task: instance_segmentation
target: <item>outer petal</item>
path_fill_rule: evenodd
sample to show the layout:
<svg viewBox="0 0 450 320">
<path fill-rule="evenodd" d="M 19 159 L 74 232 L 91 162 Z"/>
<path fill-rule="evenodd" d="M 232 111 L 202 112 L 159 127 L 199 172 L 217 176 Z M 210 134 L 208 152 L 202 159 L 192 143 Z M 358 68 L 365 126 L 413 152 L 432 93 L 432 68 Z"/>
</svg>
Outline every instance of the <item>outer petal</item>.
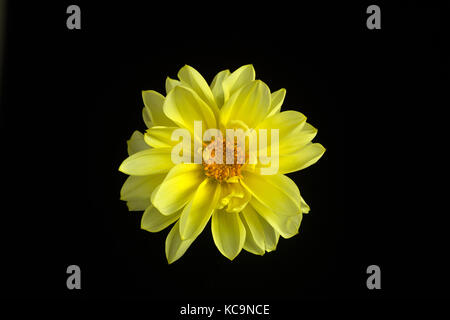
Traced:
<svg viewBox="0 0 450 320">
<path fill-rule="evenodd" d="M 180 69 L 178 73 L 178 76 L 182 83 L 186 83 L 189 87 L 193 89 L 203 101 L 207 103 L 217 118 L 219 111 L 214 97 L 212 92 L 205 79 L 201 75 L 198 71 L 190 66 L 186 65 Z"/>
<path fill-rule="evenodd" d="M 303 216 L 303 214 L 300 214 L 292 217 L 290 217 L 291 223 L 293 223 L 298 232 Z"/>
<path fill-rule="evenodd" d="M 224 80 L 222 84 L 224 95 L 224 102 L 226 102 L 235 92 L 255 79 L 255 71 L 252 65 L 250 63 L 249 65 L 245 65 L 239 68 L 232 73 Z"/>
<path fill-rule="evenodd" d="M 263 204 L 271 209 L 278 214 L 291 216 L 299 213 L 301 209 L 300 206 L 300 195 L 297 185 L 289 178 L 280 174 L 263 176 L 248 172 L 243 172 L 244 178 L 242 184 L 252 195 L 255 198 Z"/>
<path fill-rule="evenodd" d="M 179 164 L 172 168 L 157 190 L 152 195 L 152 203 L 163 215 L 169 215 L 183 208 L 192 197 L 194 195 L 195 191 L 205 178 L 203 171 L 202 166 L 198 164 L 186 164 Z"/>
<path fill-rule="evenodd" d="M 151 199 L 133 199 L 126 202 L 129 211 L 143 211 L 145 210 L 151 205 L 150 200 Z"/>
<path fill-rule="evenodd" d="M 270 91 L 266 84 L 259 80 L 255 80 L 247 84 L 232 95 L 226 102 L 220 111 L 221 122 L 225 127 L 229 127 L 230 122 L 238 120 L 238 121 L 242 121 L 250 128 L 255 128 L 267 115 L 270 105 Z"/>
<path fill-rule="evenodd" d="M 170 264 L 179 259 L 187 250 L 193 242 L 194 242 L 195 238 L 185 240 L 181 240 L 180 236 L 179 227 L 179 220 L 171 230 L 166 239 L 165 247 L 166 257 L 169 264 Z"/>
<path fill-rule="evenodd" d="M 180 210 L 170 215 L 163 215 L 153 206 L 149 206 L 143 214 L 141 221 L 141 229 L 151 232 L 158 232 L 164 229 L 171 224 L 178 220 L 182 210 Z"/>
<path fill-rule="evenodd" d="M 270 130 L 277 129 L 279 134 L 279 155 L 290 151 L 294 147 L 298 145 L 300 141 L 302 131 L 306 123 L 306 117 L 301 113 L 296 111 L 288 110 L 290 111 L 285 111 L 266 118 L 263 122 L 260 123 L 256 129 L 259 133 L 259 129 L 267 129 L 267 137 L 270 137 L 271 133 Z M 266 149 L 271 150 L 270 145 L 268 145 Z M 259 149 L 262 151 L 262 148 Z"/>
<path fill-rule="evenodd" d="M 303 198 L 302 196 L 301 198 L 301 205 L 302 213 L 306 214 L 309 213 L 310 209 L 309 205 L 306 202 Z"/>
<path fill-rule="evenodd" d="M 145 199 L 149 201 L 152 193 L 155 188 L 163 181 L 166 174 L 164 173 L 162 174 L 158 174 L 146 176 L 129 176 L 123 185 L 121 189 L 120 195 L 121 195 L 120 199 L 128 201 L 135 199 Z"/>
<path fill-rule="evenodd" d="M 286 94 L 286 90 L 283 88 L 271 94 L 271 104 L 269 112 L 267 116 L 269 117 L 279 112 L 284 101 L 285 96 Z"/>
<path fill-rule="evenodd" d="M 257 129 L 268 129 L 266 130 L 275 129 L 279 129 L 279 134 L 280 142 L 286 137 L 292 134 L 297 135 L 300 133 L 306 123 L 306 117 L 301 113 L 297 111 L 289 110 L 283 112 L 277 113 L 272 116 L 268 117 L 262 122 L 258 125 Z"/>
<path fill-rule="evenodd" d="M 214 97 L 219 108 L 223 107 L 224 101 L 224 93 L 222 84 L 225 79 L 230 75 L 230 71 L 228 70 L 224 70 L 220 72 L 214 77 L 214 78 L 210 86 Z"/>
<path fill-rule="evenodd" d="M 265 251 L 265 243 L 263 242 L 262 246 L 258 245 L 254 238 L 248 225 L 244 218 L 243 218 L 241 214 L 241 220 L 244 225 L 246 232 L 246 238 L 244 243 L 243 248 L 244 249 L 249 252 L 258 255 L 264 255 Z"/>
<path fill-rule="evenodd" d="M 294 216 L 287 216 L 279 214 L 264 205 L 256 199 L 252 199 L 249 204 L 284 238 L 289 238 L 297 234 L 301 219 L 302 214 L 300 213 Z"/>
<path fill-rule="evenodd" d="M 302 129 L 297 136 L 297 140 L 295 143 L 293 137 L 294 139 L 292 132 L 287 138 L 286 136 L 286 141 L 283 143 L 284 151 L 288 151 L 288 145 L 290 144 L 295 145 L 296 149 L 297 150 L 312 141 L 317 134 L 318 130 L 310 124 L 306 123 L 303 127 Z"/>
<path fill-rule="evenodd" d="M 131 175 L 136 175 L 140 176 L 168 172 L 174 165 L 171 159 L 171 148 L 159 148 L 157 149 L 149 149 L 138 152 L 130 156 L 122 162 L 119 168 L 119 171 Z"/>
<path fill-rule="evenodd" d="M 306 117 L 299 112 L 290 110 L 289 111 L 285 111 L 266 118 L 263 122 L 259 124 L 257 129 L 268 129 L 267 136 L 270 136 L 270 130 L 274 129 L 278 129 L 279 137 L 279 147 L 278 154 L 282 156 L 297 152 L 300 149 L 309 143 L 317 135 L 317 129 L 308 123 L 306 121 Z M 271 146 L 267 145 L 268 154 L 271 154 Z M 260 152 L 264 151 L 261 147 Z"/>
<path fill-rule="evenodd" d="M 289 154 L 280 154 L 279 161 L 279 173 L 288 173 L 293 172 L 304 169 L 317 162 L 321 158 L 325 151 L 325 148 L 321 144 L 317 143 L 310 143 L 293 153 Z"/>
<path fill-rule="evenodd" d="M 280 140 L 280 144 L 279 149 L 280 154 L 283 155 L 296 152 L 297 151 L 305 146 L 313 140 L 317 133 L 317 129 L 308 123 L 305 123 L 301 130 L 298 132 L 295 130 L 284 136 L 282 140 Z"/>
<path fill-rule="evenodd" d="M 166 94 L 167 94 L 175 87 L 181 84 L 179 80 L 172 79 L 168 77 L 166 79 L 165 86 L 166 90 Z"/>
<path fill-rule="evenodd" d="M 146 91 L 142 91 L 142 96 L 146 110 L 142 113 L 147 114 L 150 119 L 152 125 L 169 126 L 174 126 L 174 124 L 171 120 L 166 117 L 163 111 L 163 106 L 165 99 L 161 94 L 153 90 Z M 145 120 L 145 114 L 144 117 Z"/>
<path fill-rule="evenodd" d="M 171 137 L 174 130 L 178 129 L 178 127 L 153 126 L 147 130 L 145 136 L 144 134 L 144 139 L 147 145 L 151 146 L 155 148 L 173 147 L 175 145 L 180 142 L 171 140 Z"/>
<path fill-rule="evenodd" d="M 142 115 L 144 122 L 148 128 L 152 127 L 154 125 L 151 119 L 150 109 L 145 106 L 144 107 L 142 110 Z"/>
<path fill-rule="evenodd" d="M 144 140 L 144 136 L 141 132 L 137 131 L 135 131 L 127 142 L 128 149 L 128 153 L 131 157 L 131 155 L 140 151 L 145 150 L 150 148 L 150 146 L 146 144 Z"/>
<path fill-rule="evenodd" d="M 198 96 L 198 94 L 191 89 L 183 86 L 178 86 L 173 89 L 169 93 L 164 104 L 164 113 L 178 125 L 189 130 L 194 135 L 194 121 L 202 121 L 202 132 L 209 128 L 216 128 L 216 120 L 213 112 L 209 106 Z M 202 137 L 197 137 L 201 140 Z"/>
<path fill-rule="evenodd" d="M 265 250 L 268 252 L 274 251 L 276 249 L 279 239 L 280 234 L 264 219 L 262 217 L 260 220 L 264 230 L 265 238 Z"/>
<path fill-rule="evenodd" d="M 205 179 L 198 188 L 191 202 L 186 206 L 181 215 L 180 220 L 180 231 L 181 239 L 196 238 L 203 230 L 210 218 L 219 201 L 221 193 L 221 188 L 220 183 L 212 179 Z"/>
<path fill-rule="evenodd" d="M 259 215 L 256 211 L 252 206 L 248 205 L 243 210 L 241 213 L 242 219 L 248 227 L 248 229 L 252 236 L 253 241 L 255 242 L 257 246 L 262 248 L 264 251 L 265 247 L 265 233 L 264 228 Z"/>
<path fill-rule="evenodd" d="M 246 233 L 245 228 L 240 218 L 238 213 L 231 213 L 220 210 L 216 210 L 212 217 L 212 231 L 214 242 L 221 253 L 232 261 L 241 251 L 245 241 Z"/>
</svg>

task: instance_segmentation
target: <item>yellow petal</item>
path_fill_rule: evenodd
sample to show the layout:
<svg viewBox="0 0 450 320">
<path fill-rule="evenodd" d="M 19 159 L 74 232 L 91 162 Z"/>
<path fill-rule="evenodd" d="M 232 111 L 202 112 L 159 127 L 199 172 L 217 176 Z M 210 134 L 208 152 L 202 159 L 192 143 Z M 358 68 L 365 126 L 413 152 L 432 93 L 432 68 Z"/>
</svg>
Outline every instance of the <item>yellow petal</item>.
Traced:
<svg viewBox="0 0 450 320">
<path fill-rule="evenodd" d="M 306 122 L 306 117 L 301 113 L 297 111 L 290 110 L 278 113 L 270 117 L 268 117 L 262 122 L 258 125 L 257 129 L 278 129 L 279 133 L 280 141 L 282 141 L 284 137 L 288 136 L 292 134 L 299 134 L 303 128 Z"/>
<path fill-rule="evenodd" d="M 279 172 L 284 174 L 297 171 L 306 168 L 315 163 L 321 158 L 325 151 L 325 148 L 321 144 L 317 143 L 310 143 L 298 150 L 293 153 L 287 154 L 280 154 L 279 161 Z"/>
<path fill-rule="evenodd" d="M 198 71 L 190 66 L 186 65 L 180 69 L 178 73 L 178 76 L 182 83 L 184 83 L 194 90 L 203 101 L 206 102 L 213 112 L 216 118 L 218 115 L 218 108 L 212 92 L 208 84 Z"/>
<path fill-rule="evenodd" d="M 141 176 L 154 174 L 168 172 L 174 165 L 171 159 L 171 148 L 163 148 L 153 149 L 154 148 L 140 151 L 130 156 L 123 161 L 118 170 L 129 175 L 134 175 Z"/>
<path fill-rule="evenodd" d="M 182 211 L 180 210 L 170 215 L 163 215 L 153 206 L 149 206 L 143 214 L 141 221 L 141 229 L 151 232 L 158 232 L 164 229 L 176 221 L 177 221 Z"/>
<path fill-rule="evenodd" d="M 241 212 L 240 216 L 242 222 L 245 228 L 246 234 L 246 238 L 243 247 L 243 249 L 251 253 L 258 255 L 264 255 L 265 253 L 265 244 L 263 240 L 262 246 L 258 245 L 253 236 L 251 232 L 247 223 L 243 217 Z"/>
<path fill-rule="evenodd" d="M 304 197 L 300 197 L 301 199 L 301 207 L 302 213 L 306 214 L 309 213 L 310 209 L 309 205 L 307 204 L 303 198 Z"/>
<path fill-rule="evenodd" d="M 221 123 L 226 127 L 230 127 L 228 125 L 231 121 L 239 120 L 245 123 L 250 128 L 255 128 L 267 115 L 270 105 L 270 91 L 266 84 L 259 80 L 255 80 L 250 82 L 233 94 L 225 103 L 220 112 Z"/>
<path fill-rule="evenodd" d="M 279 113 L 282 105 L 283 104 L 286 93 L 286 91 L 285 89 L 281 89 L 277 91 L 272 93 L 271 94 L 271 105 L 267 117 L 269 117 L 277 113 Z"/>
<path fill-rule="evenodd" d="M 279 151 L 282 156 L 283 155 L 296 152 L 297 151 L 305 146 L 313 140 L 317 133 L 317 129 L 308 123 L 305 123 L 301 130 L 298 132 L 292 131 L 281 139 L 280 138 L 280 142 Z"/>
<path fill-rule="evenodd" d="M 187 239 L 198 236 L 201 233 L 208 222 L 212 214 L 218 203 L 221 193 L 221 188 L 220 183 L 212 179 L 205 179 L 200 185 L 190 203 L 186 206 L 181 215 L 180 220 L 180 234 L 182 239 Z"/>
<path fill-rule="evenodd" d="M 256 211 L 252 206 L 248 205 L 243 209 L 241 213 L 242 219 L 248 227 L 249 230 L 252 236 L 253 241 L 257 244 L 258 247 L 265 249 L 265 232 L 259 215 Z"/>
<path fill-rule="evenodd" d="M 325 150 L 321 145 L 308 146 L 317 133 L 317 129 L 306 122 L 306 117 L 301 113 L 294 111 L 286 111 L 274 115 L 265 119 L 258 127 L 258 129 L 279 129 L 279 149 L 272 152 L 270 144 L 265 148 L 260 148 L 258 153 L 269 154 L 274 157 L 278 154 L 279 162 L 279 173 L 287 173 L 302 169 L 316 162 L 322 155 Z M 268 164 L 257 163 L 255 171 L 260 173 L 262 168 L 270 166 Z"/>
<path fill-rule="evenodd" d="M 129 211 L 143 211 L 145 210 L 151 205 L 150 200 L 151 199 L 133 199 L 126 202 Z"/>
<path fill-rule="evenodd" d="M 231 213 L 221 210 L 217 210 L 213 213 L 211 226 L 213 237 L 216 246 L 223 255 L 232 261 L 241 251 L 245 241 L 246 233 L 245 228 L 240 218 L 238 213 Z"/>
<path fill-rule="evenodd" d="M 303 216 L 302 212 L 301 214 L 299 214 L 295 216 L 290 217 L 289 219 L 291 220 L 290 223 L 292 223 L 296 229 L 297 231 L 298 232 Z"/>
<path fill-rule="evenodd" d="M 220 209 L 224 208 L 229 203 L 230 199 L 234 196 L 234 192 L 235 192 L 232 188 L 232 184 L 226 183 L 224 183 L 221 188 L 221 193 L 220 200 L 219 200 L 217 208 Z"/>
<path fill-rule="evenodd" d="M 153 191 L 164 179 L 166 174 L 164 173 L 162 174 L 158 174 L 146 176 L 129 176 L 126 180 L 121 189 L 120 195 L 121 195 L 120 199 L 128 201 L 135 199 L 145 199 L 150 201 L 150 198 Z"/>
<path fill-rule="evenodd" d="M 269 252 L 274 251 L 276 248 L 279 240 L 280 234 L 263 218 L 260 219 L 260 220 L 264 230 L 265 248 L 266 251 Z"/>
<path fill-rule="evenodd" d="M 195 238 L 185 240 L 181 240 L 180 236 L 179 227 L 179 220 L 173 227 L 169 233 L 166 239 L 165 246 L 166 257 L 169 264 L 170 264 L 181 258 L 193 242 L 194 242 Z"/>
<path fill-rule="evenodd" d="M 280 235 L 284 238 L 289 238 L 297 234 L 300 223 L 298 219 L 300 216 L 300 221 L 303 214 L 299 213 L 293 216 L 288 216 L 277 213 L 264 205 L 259 201 L 253 198 L 249 203 Z"/>
<path fill-rule="evenodd" d="M 177 165 L 171 169 L 164 180 L 159 187 L 152 195 L 152 203 L 163 215 L 169 215 L 183 208 L 194 195 L 195 191 L 205 178 L 202 165 L 198 164 L 183 164 L 185 163 Z"/>
<path fill-rule="evenodd" d="M 249 172 L 243 172 L 244 179 L 241 183 L 252 195 L 255 198 L 278 214 L 283 215 L 294 215 L 300 213 L 300 194 L 297 186 L 291 179 L 281 174 L 271 175 L 261 175 Z"/>
<path fill-rule="evenodd" d="M 142 110 L 142 115 L 144 122 L 148 128 L 152 127 L 154 125 L 151 119 L 150 109 L 144 106 L 144 108 Z"/>
<path fill-rule="evenodd" d="M 144 141 L 145 139 L 146 144 L 155 148 L 172 147 L 180 142 L 171 139 L 174 130 L 178 129 L 178 127 L 153 126 L 147 130 L 144 136 Z"/>
<path fill-rule="evenodd" d="M 302 113 L 295 111 L 290 110 L 279 113 L 274 114 L 273 116 L 267 117 L 264 121 L 259 124 L 257 128 L 256 127 L 258 133 L 260 129 L 267 129 L 267 137 L 271 136 L 270 130 L 277 129 L 279 134 L 279 154 L 283 154 L 288 152 L 292 150 L 292 146 L 296 147 L 298 144 L 298 140 L 300 139 L 301 133 L 306 123 L 306 117 Z M 268 143 L 267 149 L 269 155 L 271 149 Z M 260 148 L 260 152 L 267 148 Z"/>
<path fill-rule="evenodd" d="M 221 194 L 217 209 L 222 209 L 230 203 L 231 199 L 235 197 L 240 199 L 244 198 L 248 192 L 238 183 L 239 181 L 235 182 L 237 183 L 223 183 L 221 187 Z"/>
<path fill-rule="evenodd" d="M 137 131 L 135 131 L 127 142 L 128 149 L 128 153 L 130 156 L 140 151 L 145 150 L 150 148 L 150 146 L 146 144 L 144 140 L 144 136 L 141 132 Z"/>
<path fill-rule="evenodd" d="M 226 205 L 226 212 L 240 212 L 247 204 L 251 197 L 250 193 L 243 188 L 239 183 L 226 183 L 222 184 L 220 200 L 218 204 L 218 209 L 223 209 Z"/>
<path fill-rule="evenodd" d="M 175 87 L 181 84 L 179 80 L 172 79 L 168 77 L 166 79 L 165 86 L 166 90 L 166 94 L 167 94 Z"/>
<path fill-rule="evenodd" d="M 229 202 L 227 207 L 225 208 L 226 212 L 234 212 L 238 213 L 243 210 L 242 209 L 246 207 L 247 203 L 249 202 L 251 198 L 251 194 L 247 191 L 244 188 L 243 193 L 243 197 L 232 197 Z M 241 186 L 239 184 L 235 184 L 233 185 L 237 185 Z"/>
<path fill-rule="evenodd" d="M 249 64 L 250 65 L 245 65 L 239 68 L 229 75 L 222 83 L 223 90 L 224 96 L 224 102 L 226 102 L 235 92 L 255 79 L 255 71 L 253 66 Z"/>
<path fill-rule="evenodd" d="M 297 137 L 297 141 L 296 146 L 298 150 L 300 148 L 312 141 L 317 134 L 318 130 L 310 124 L 308 123 L 307 122 L 300 132 Z M 290 135 L 288 138 L 287 136 L 287 140 L 291 139 Z"/>
<path fill-rule="evenodd" d="M 214 114 L 210 107 L 198 96 L 198 94 L 191 89 L 183 86 L 177 86 L 169 93 L 164 104 L 164 113 L 179 126 L 188 129 L 193 136 L 194 132 L 194 121 L 202 121 L 202 132 L 209 128 L 217 128 Z M 202 140 L 202 137 L 196 137 L 201 140 Z"/>
<path fill-rule="evenodd" d="M 163 107 L 165 99 L 161 94 L 153 90 L 149 90 L 147 91 L 142 91 L 142 96 L 146 110 L 142 112 L 148 115 L 146 116 L 149 118 L 152 125 L 167 126 L 174 126 L 174 124 L 171 120 L 167 118 L 163 111 Z M 144 118 L 145 120 L 145 115 Z"/>
<path fill-rule="evenodd" d="M 228 70 L 223 70 L 216 75 L 213 80 L 210 87 L 216 102 L 219 109 L 223 106 L 224 100 L 224 93 L 222 84 L 225 79 L 230 75 L 230 71 Z"/>
</svg>

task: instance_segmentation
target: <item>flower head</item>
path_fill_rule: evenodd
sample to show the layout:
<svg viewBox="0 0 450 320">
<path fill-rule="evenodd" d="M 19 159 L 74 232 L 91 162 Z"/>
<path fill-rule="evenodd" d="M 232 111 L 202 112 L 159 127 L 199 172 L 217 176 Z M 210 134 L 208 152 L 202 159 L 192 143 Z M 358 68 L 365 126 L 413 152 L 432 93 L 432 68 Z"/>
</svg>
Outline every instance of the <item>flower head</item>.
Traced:
<svg viewBox="0 0 450 320">
<path fill-rule="evenodd" d="M 136 130 L 128 141 L 129 157 L 123 161 L 119 170 L 129 175 L 121 190 L 121 199 L 126 201 L 130 211 L 144 210 L 141 223 L 141 228 L 151 232 L 158 232 L 174 223 L 166 239 L 166 256 L 170 264 L 179 259 L 211 220 L 212 235 L 216 246 L 223 255 L 232 260 L 244 249 L 258 255 L 275 250 L 280 234 L 284 239 L 297 235 L 303 214 L 309 212 L 309 207 L 301 196 L 296 184 L 284 174 L 303 169 L 315 163 L 323 154 L 325 150 L 321 144 L 311 142 L 317 133 L 316 129 L 307 122 L 304 115 L 296 111 L 280 111 L 286 92 L 282 89 L 271 93 L 267 85 L 260 80 L 256 80 L 253 65 L 245 65 L 232 72 L 225 70 L 217 73 L 210 86 L 195 69 L 189 66 L 182 67 L 178 73 L 178 80 L 166 78 L 166 97 L 152 90 L 143 91 L 144 108 L 143 119 L 148 128 L 144 135 Z"/>
</svg>

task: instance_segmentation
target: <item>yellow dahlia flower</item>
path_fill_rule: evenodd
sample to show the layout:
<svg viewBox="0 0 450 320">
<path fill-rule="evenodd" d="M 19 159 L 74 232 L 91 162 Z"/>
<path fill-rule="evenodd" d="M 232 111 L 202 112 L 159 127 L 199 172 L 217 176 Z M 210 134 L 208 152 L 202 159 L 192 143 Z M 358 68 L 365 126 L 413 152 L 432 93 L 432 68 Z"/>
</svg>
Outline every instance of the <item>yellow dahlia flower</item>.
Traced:
<svg viewBox="0 0 450 320">
<path fill-rule="evenodd" d="M 217 73 L 210 86 L 195 68 L 186 65 L 178 71 L 178 80 L 166 78 L 166 97 L 153 90 L 143 91 L 143 119 L 148 128 L 144 135 L 136 130 L 128 141 L 128 156 L 118 170 L 129 175 L 121 190 L 121 200 L 126 201 L 130 211 L 144 210 L 140 228 L 152 232 L 158 232 L 173 224 L 165 243 L 166 256 L 169 264 L 179 259 L 211 220 L 211 226 L 214 243 L 222 254 L 232 260 L 243 250 L 259 255 L 275 250 L 280 236 L 289 238 L 297 234 L 303 214 L 309 212 L 310 208 L 301 196 L 296 184 L 284 174 L 303 169 L 315 163 L 323 154 L 325 150 L 321 144 L 311 142 L 317 133 L 316 129 L 306 122 L 306 117 L 298 111 L 280 111 L 286 92 L 285 88 L 271 93 L 266 83 L 255 79 L 255 71 L 252 65 L 245 65 L 232 72 L 225 70 Z M 242 144 L 237 144 L 232 135 L 230 140 L 227 129 L 242 130 L 248 139 Z M 186 148 L 180 149 L 178 129 L 186 130 L 190 140 Z M 222 136 L 213 135 L 206 141 L 201 133 L 216 128 Z M 258 140 L 256 153 L 250 153 L 250 136 Z M 184 161 L 177 163 L 174 159 L 174 155 L 183 157 Z M 270 137 L 263 135 L 264 129 L 274 132 Z"/>
</svg>

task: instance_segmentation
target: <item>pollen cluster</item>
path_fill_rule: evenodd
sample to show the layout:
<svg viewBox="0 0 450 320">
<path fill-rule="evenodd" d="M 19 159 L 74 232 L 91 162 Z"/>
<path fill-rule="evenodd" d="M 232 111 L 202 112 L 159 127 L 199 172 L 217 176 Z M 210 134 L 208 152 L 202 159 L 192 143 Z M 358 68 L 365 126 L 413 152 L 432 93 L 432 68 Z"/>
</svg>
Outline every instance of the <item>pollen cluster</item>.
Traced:
<svg viewBox="0 0 450 320">
<path fill-rule="evenodd" d="M 245 153 L 240 146 L 239 147 L 235 141 L 227 141 L 224 139 L 217 139 L 208 144 L 206 148 L 209 152 L 210 158 L 204 156 L 202 162 L 204 170 L 206 176 L 211 177 L 221 182 L 235 176 L 241 177 L 241 169 L 245 162 Z M 219 153 L 217 158 L 216 153 L 221 151 L 222 155 L 222 162 L 216 160 L 221 158 Z M 226 160 L 228 159 L 226 158 L 234 160 L 231 162 Z"/>
</svg>

